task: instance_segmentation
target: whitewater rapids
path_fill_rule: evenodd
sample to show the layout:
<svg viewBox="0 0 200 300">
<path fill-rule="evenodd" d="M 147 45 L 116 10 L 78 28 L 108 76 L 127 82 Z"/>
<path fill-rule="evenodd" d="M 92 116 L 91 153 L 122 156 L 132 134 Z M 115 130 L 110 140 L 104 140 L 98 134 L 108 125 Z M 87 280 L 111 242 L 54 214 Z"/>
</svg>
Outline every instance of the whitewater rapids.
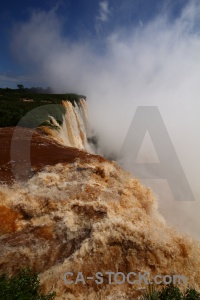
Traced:
<svg viewBox="0 0 200 300">
<path fill-rule="evenodd" d="M 189 284 L 199 290 L 200 284 L 200 244 L 188 236 L 181 235 L 172 228 L 168 227 L 157 209 L 157 202 L 151 191 L 113 162 L 109 162 L 99 156 L 79 156 L 74 163 L 60 163 L 53 166 L 47 166 L 37 173 L 23 185 L 18 182 L 11 185 L 1 185 L 0 190 L 0 216 L 1 226 L 0 249 L 0 259 L 1 273 L 15 274 L 21 267 L 28 266 L 38 272 L 44 292 L 56 291 L 56 300 L 87 299 L 136 299 L 147 286 L 125 284 L 121 285 L 104 283 L 100 285 L 88 280 L 86 284 L 68 285 L 64 283 L 63 275 L 67 272 L 77 273 L 82 272 L 85 277 L 93 275 L 97 272 L 122 272 L 126 274 L 130 272 L 148 272 L 150 281 L 155 275 L 182 274 L 186 276 Z"/>
<path fill-rule="evenodd" d="M 90 131 L 88 124 L 85 104 L 83 100 L 81 106 L 73 105 L 68 102 L 62 102 L 66 109 L 62 126 L 57 123 L 55 119 L 51 119 L 56 129 L 45 127 L 38 129 L 33 133 L 31 129 L 21 128 L 15 138 L 14 157 L 10 154 L 11 143 L 13 136 L 14 128 L 0 128 L 1 145 L 0 150 L 0 273 L 15 274 L 23 267 L 29 267 L 38 273 L 41 281 L 43 292 L 56 291 L 56 300 L 93 300 L 138 299 L 147 287 L 145 284 L 109 284 L 105 279 L 103 284 L 97 285 L 93 280 L 85 283 L 66 285 L 64 281 L 65 272 L 72 272 L 75 276 L 81 271 L 85 278 L 93 276 L 95 273 L 122 272 L 126 275 L 131 272 L 140 273 L 148 272 L 150 282 L 157 275 L 184 275 L 189 285 L 200 291 L 200 244 L 189 236 L 180 234 L 173 228 L 168 226 L 158 211 L 157 201 L 151 190 L 142 185 L 139 180 L 118 166 L 116 162 L 111 162 L 100 156 L 89 153 L 89 145 L 87 141 Z M 25 155 L 26 149 L 31 135 L 30 156 Z M 16 178 L 16 171 L 13 166 L 18 163 L 17 168 L 21 168 L 20 177 Z M 179 288 L 186 289 L 183 284 Z M 30 178 L 25 174 L 31 174 Z"/>
</svg>

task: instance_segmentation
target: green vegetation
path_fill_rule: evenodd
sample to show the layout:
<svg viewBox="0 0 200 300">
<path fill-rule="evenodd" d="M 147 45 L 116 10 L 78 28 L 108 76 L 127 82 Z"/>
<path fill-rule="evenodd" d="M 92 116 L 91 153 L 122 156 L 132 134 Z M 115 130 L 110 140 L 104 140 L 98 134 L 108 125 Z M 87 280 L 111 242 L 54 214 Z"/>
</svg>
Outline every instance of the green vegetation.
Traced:
<svg viewBox="0 0 200 300">
<path fill-rule="evenodd" d="M 143 296 L 141 300 L 196 300 L 200 299 L 200 293 L 198 293 L 195 289 L 191 288 L 188 287 L 184 293 L 182 293 L 178 287 L 172 284 L 165 286 L 160 290 L 156 289 L 154 285 L 151 286 L 149 285 L 148 289 Z"/>
<path fill-rule="evenodd" d="M 62 100 L 68 100 L 74 105 L 75 102 L 79 104 L 80 98 L 86 98 L 85 96 L 74 94 L 73 93 L 67 94 L 50 94 L 44 92 L 50 91 L 50 88 L 45 89 L 39 88 L 34 88 L 28 89 L 19 84 L 17 89 L 0 89 L 0 127 L 16 126 L 25 114 L 31 110 L 42 105 L 41 109 L 33 111 L 29 116 L 29 118 L 24 119 L 20 125 L 26 127 L 33 128 L 39 124 L 44 125 L 48 119 L 49 115 L 53 116 L 57 121 L 60 125 L 62 122 L 62 116 L 64 112 L 64 109 L 61 104 Z M 58 104 L 56 105 L 49 105 L 51 104 Z"/>
<path fill-rule="evenodd" d="M 24 269 L 23 269 L 15 276 L 8 277 L 8 276 L 4 274 L 0 276 L 0 300 L 52 300 L 56 297 L 54 292 L 47 295 L 43 295 L 40 290 L 40 285 L 37 273 L 33 272 L 28 268 Z"/>
</svg>

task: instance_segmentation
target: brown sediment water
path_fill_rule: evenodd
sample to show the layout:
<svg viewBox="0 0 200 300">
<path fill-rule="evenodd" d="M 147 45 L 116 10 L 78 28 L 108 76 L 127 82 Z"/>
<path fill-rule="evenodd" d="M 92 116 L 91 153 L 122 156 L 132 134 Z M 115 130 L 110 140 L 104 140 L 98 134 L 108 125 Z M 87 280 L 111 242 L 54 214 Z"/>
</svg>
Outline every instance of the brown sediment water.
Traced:
<svg viewBox="0 0 200 300">
<path fill-rule="evenodd" d="M 137 299 L 146 286 L 137 284 L 132 285 L 127 282 L 120 285 L 115 283 L 109 284 L 108 279 L 105 275 L 103 284 L 97 285 L 94 280 L 86 280 L 86 284 L 81 283 L 68 285 L 64 284 L 64 274 L 71 271 L 74 275 L 70 278 L 74 281 L 79 271 L 86 277 L 93 276 L 98 272 L 122 272 L 126 275 L 130 272 L 148 272 L 150 281 L 157 275 L 184 274 L 187 278 L 188 284 L 200 291 L 200 244 L 188 236 L 179 234 L 175 229 L 166 225 L 164 220 L 159 213 L 156 199 L 150 190 L 141 184 L 138 180 L 118 166 L 115 162 L 110 162 L 100 156 L 90 154 L 85 151 L 64 146 L 58 143 L 40 129 L 34 131 L 31 143 L 31 166 L 33 170 L 31 179 L 24 176 L 23 181 L 15 181 L 11 164 L 10 147 L 14 128 L 0 128 L 0 176 L 2 184 L 0 186 L 0 273 L 15 274 L 23 267 L 28 266 L 38 272 L 44 292 L 56 291 L 56 300 L 81 299 Z M 30 129 L 21 128 L 15 141 L 16 151 L 22 151 L 14 157 L 23 157 L 23 144 L 27 144 L 26 137 Z M 22 165 L 26 168 L 29 163 L 23 160 Z M 186 288 L 182 283 L 181 288 Z"/>
</svg>

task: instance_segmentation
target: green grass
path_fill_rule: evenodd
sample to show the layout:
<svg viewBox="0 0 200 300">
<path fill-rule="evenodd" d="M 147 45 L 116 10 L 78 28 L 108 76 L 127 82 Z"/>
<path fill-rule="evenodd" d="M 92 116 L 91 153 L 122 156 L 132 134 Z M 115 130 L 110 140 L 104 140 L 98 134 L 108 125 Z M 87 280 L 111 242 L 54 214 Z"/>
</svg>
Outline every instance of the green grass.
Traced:
<svg viewBox="0 0 200 300">
<path fill-rule="evenodd" d="M 151 286 L 149 285 L 147 290 L 142 297 L 141 300 L 196 300 L 200 299 L 200 293 L 198 293 L 195 289 L 188 287 L 185 292 L 181 292 L 181 291 L 178 286 L 176 286 L 172 284 L 168 285 L 161 288 L 163 289 L 158 290 L 154 285 Z"/>
<path fill-rule="evenodd" d="M 55 297 L 55 293 L 53 292 L 47 295 L 42 294 L 41 291 L 40 284 L 37 273 L 33 272 L 28 268 L 24 269 L 22 269 L 17 275 L 9 277 L 5 274 L 1 275 L 0 278 L 0 300 L 53 300 Z"/>
<path fill-rule="evenodd" d="M 43 125 L 46 120 L 48 120 L 48 115 L 53 116 L 57 121 L 60 125 L 62 122 L 62 116 L 65 110 L 61 104 L 62 100 L 68 100 L 74 105 L 75 101 L 79 105 L 80 98 L 85 96 L 80 95 L 72 93 L 68 94 L 43 94 L 34 93 L 30 90 L 26 89 L 22 90 L 0 89 L 0 127 L 5 127 L 16 126 L 21 119 L 30 111 L 37 107 L 41 107 L 41 109 L 33 111 L 29 116 L 29 118 L 24 119 L 20 125 L 25 127 L 34 128 L 39 124 Z M 32 99 L 34 102 L 24 102 L 23 99 Z M 52 104 L 58 104 L 56 105 L 50 105 Z"/>
</svg>

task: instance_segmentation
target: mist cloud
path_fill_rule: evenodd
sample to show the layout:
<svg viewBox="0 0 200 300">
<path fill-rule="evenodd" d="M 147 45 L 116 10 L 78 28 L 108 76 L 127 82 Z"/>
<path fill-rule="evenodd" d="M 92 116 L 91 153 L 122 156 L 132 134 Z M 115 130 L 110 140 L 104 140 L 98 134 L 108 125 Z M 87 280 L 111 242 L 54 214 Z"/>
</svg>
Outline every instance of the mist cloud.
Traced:
<svg viewBox="0 0 200 300">
<path fill-rule="evenodd" d="M 103 24 L 104 23 L 108 21 L 109 20 L 110 12 L 109 6 L 109 2 L 105 0 L 106 1 L 103 1 L 99 2 L 99 12 L 96 18 L 96 22 L 95 27 L 97 35 L 100 31 Z"/>
<path fill-rule="evenodd" d="M 103 153 L 119 153 L 134 115 L 137 106 L 153 105 L 158 106 L 173 144 L 192 189 L 196 199 L 195 203 L 174 201 L 166 181 L 149 182 L 159 195 L 159 205 L 166 218 L 183 229 L 191 231 L 198 237 L 198 215 L 200 207 L 199 198 L 200 158 L 199 125 L 200 106 L 199 102 L 200 88 L 200 17 L 200 4 L 195 1 L 190 1 L 176 20 L 170 20 L 168 12 L 156 16 L 153 20 L 131 28 L 118 28 L 107 34 L 101 42 L 82 38 L 75 42 L 66 37 L 63 32 L 64 23 L 60 19 L 55 10 L 47 12 L 35 10 L 27 23 L 18 24 L 14 33 L 12 41 L 12 49 L 18 59 L 29 64 L 30 68 L 34 69 L 39 79 L 54 88 L 56 92 L 73 91 L 86 95 L 88 99 L 92 126 L 99 136 Z M 108 17 L 108 6 L 103 5 L 100 9 Z M 143 156 L 150 159 L 147 146 Z"/>
<path fill-rule="evenodd" d="M 110 13 L 108 5 L 108 1 L 101 1 L 99 4 L 100 9 L 99 10 L 99 15 L 97 16 L 97 20 L 104 22 L 106 22 L 108 19 Z"/>
</svg>

